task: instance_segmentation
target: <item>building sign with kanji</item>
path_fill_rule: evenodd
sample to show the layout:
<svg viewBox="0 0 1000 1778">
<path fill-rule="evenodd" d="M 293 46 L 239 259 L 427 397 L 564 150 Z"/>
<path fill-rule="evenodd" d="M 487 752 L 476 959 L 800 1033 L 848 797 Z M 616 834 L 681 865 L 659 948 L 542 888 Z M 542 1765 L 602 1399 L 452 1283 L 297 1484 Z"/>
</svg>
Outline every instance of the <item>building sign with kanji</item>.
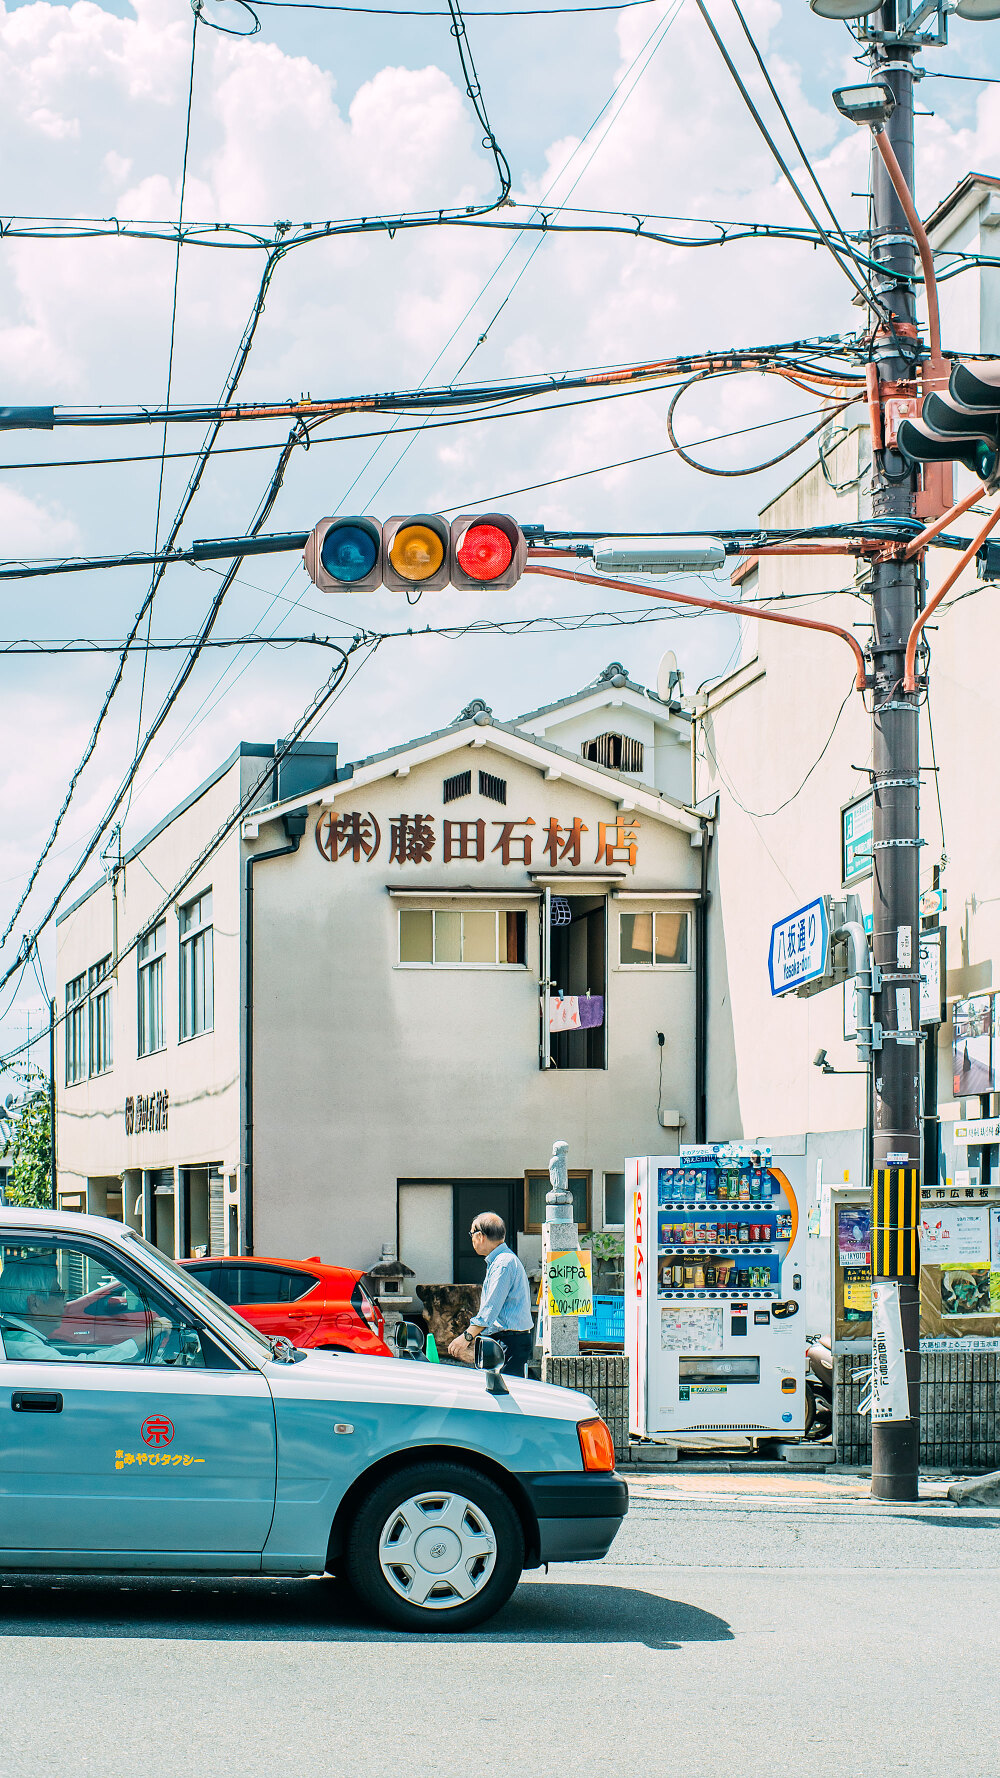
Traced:
<svg viewBox="0 0 1000 1778">
<path fill-rule="evenodd" d="M 125 1132 L 127 1136 L 151 1132 L 164 1132 L 168 1130 L 169 1112 L 169 1090 L 161 1090 L 145 1095 L 126 1096 L 124 1108 Z"/>
<path fill-rule="evenodd" d="M 830 939 L 830 930 L 825 901 L 820 897 L 772 926 L 769 956 L 769 970 L 772 996 L 777 996 L 823 977 L 827 973 Z"/>
<path fill-rule="evenodd" d="M 627 865 L 634 868 L 637 861 L 640 821 L 623 815 L 589 825 L 578 816 L 565 823 L 554 816 L 541 823 L 529 815 L 519 819 L 452 819 L 425 813 L 400 813 L 390 819 L 386 837 L 373 811 L 329 809 L 322 813 L 316 825 L 316 847 L 328 862 L 368 863 L 387 850 L 389 864 L 483 862 L 495 856 L 501 864 L 528 867 L 546 860 L 551 868 L 566 864 L 575 869 Z"/>
</svg>

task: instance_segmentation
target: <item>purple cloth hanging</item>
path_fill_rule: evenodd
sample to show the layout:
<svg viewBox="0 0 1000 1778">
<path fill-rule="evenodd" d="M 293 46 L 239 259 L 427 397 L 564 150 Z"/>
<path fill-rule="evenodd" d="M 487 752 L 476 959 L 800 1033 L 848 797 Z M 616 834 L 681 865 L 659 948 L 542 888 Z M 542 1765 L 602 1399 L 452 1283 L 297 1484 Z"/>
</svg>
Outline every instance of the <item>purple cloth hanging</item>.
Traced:
<svg viewBox="0 0 1000 1778">
<path fill-rule="evenodd" d="M 578 1003 L 579 1007 L 580 1025 L 583 1029 L 599 1027 L 604 1023 L 604 997 L 593 995 L 579 996 Z"/>
</svg>

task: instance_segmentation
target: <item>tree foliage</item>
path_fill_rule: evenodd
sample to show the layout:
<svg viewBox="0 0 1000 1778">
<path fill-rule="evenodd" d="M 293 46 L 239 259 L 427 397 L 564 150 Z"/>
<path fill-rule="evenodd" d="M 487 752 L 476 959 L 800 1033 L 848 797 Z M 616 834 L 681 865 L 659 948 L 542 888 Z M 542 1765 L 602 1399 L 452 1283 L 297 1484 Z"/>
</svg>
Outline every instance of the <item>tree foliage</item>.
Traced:
<svg viewBox="0 0 1000 1778">
<path fill-rule="evenodd" d="M 25 1075 L 9 1150 L 12 1167 L 6 1191 L 6 1201 L 10 1204 L 43 1208 L 51 1203 L 51 1140 L 48 1078 L 41 1069 L 33 1068 Z"/>
</svg>

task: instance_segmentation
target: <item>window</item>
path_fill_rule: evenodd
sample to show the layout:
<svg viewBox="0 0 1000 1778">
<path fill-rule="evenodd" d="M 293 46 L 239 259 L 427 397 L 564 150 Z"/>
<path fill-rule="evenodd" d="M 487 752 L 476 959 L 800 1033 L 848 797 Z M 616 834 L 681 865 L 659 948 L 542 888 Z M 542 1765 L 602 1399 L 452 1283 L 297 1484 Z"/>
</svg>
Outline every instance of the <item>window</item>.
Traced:
<svg viewBox="0 0 1000 1778">
<path fill-rule="evenodd" d="M 620 963 L 622 967 L 687 968 L 689 963 L 689 939 L 690 913 L 682 909 L 662 909 L 655 912 L 620 913 Z"/>
<path fill-rule="evenodd" d="M 625 1227 L 625 1172 L 605 1172 L 604 1177 L 604 1227 L 609 1228 Z"/>
<path fill-rule="evenodd" d="M 546 1214 L 546 1197 L 550 1187 L 549 1175 L 547 1171 L 530 1171 L 525 1174 L 524 1227 L 527 1233 L 541 1233 Z M 589 1231 L 591 1227 L 591 1171 L 570 1171 L 568 1181 L 573 1201 L 573 1219 L 577 1222 L 580 1232 Z"/>
<path fill-rule="evenodd" d="M 635 739 L 615 733 L 606 733 L 582 745 L 581 751 L 583 758 L 609 768 L 637 775 L 643 771 L 644 745 Z"/>
<path fill-rule="evenodd" d="M 214 1029 L 212 893 L 210 888 L 179 910 L 180 954 L 179 1033 L 181 1041 Z"/>
<path fill-rule="evenodd" d="M 472 778 L 471 770 L 467 770 L 449 777 L 443 781 L 442 799 L 445 804 L 465 796 L 471 794 Z"/>
<path fill-rule="evenodd" d="M 213 1341 L 205 1340 L 179 1307 L 121 1273 L 98 1248 L 48 1234 L 37 1239 L 21 1238 L 0 1242 L 0 1335 L 7 1360 L 64 1364 L 68 1360 L 130 1365 L 165 1365 L 200 1368 L 223 1360 Z"/>
<path fill-rule="evenodd" d="M 66 988 L 65 1057 L 65 1080 L 67 1086 L 85 1078 L 87 1071 L 87 978 L 85 972 L 68 982 Z"/>
<path fill-rule="evenodd" d="M 111 960 L 110 954 L 88 970 L 89 1000 L 89 1073 L 92 1078 L 111 1069 L 113 1058 L 112 1023 L 112 991 L 110 978 Z"/>
<path fill-rule="evenodd" d="M 524 965 L 526 960 L 526 916 L 524 912 L 506 912 L 494 909 L 469 911 L 447 910 L 405 910 L 399 914 L 399 961 L 401 965 L 480 966 Z"/>
<path fill-rule="evenodd" d="M 160 922 L 139 940 L 137 949 L 138 965 L 138 1054 L 141 1057 L 165 1048 L 163 1006 L 163 977 L 166 934 L 166 922 Z"/>
<path fill-rule="evenodd" d="M 507 780 L 481 770 L 479 770 L 479 791 L 481 795 L 505 806 L 507 798 Z"/>
</svg>

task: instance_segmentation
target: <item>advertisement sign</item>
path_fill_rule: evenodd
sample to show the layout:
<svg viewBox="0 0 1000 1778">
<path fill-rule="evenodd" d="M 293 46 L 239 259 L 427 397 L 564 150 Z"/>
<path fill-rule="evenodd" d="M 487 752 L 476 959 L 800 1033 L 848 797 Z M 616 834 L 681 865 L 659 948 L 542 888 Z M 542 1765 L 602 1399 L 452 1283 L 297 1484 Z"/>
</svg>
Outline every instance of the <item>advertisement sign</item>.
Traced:
<svg viewBox="0 0 1000 1778">
<path fill-rule="evenodd" d="M 838 1258 L 841 1266 L 863 1267 L 871 1264 L 871 1210 L 869 1204 L 838 1205 L 837 1214 L 837 1238 Z"/>
<path fill-rule="evenodd" d="M 825 902 L 821 896 L 773 925 L 769 953 L 769 971 L 772 996 L 778 996 L 826 975 L 829 956 L 829 924 Z"/>
<path fill-rule="evenodd" d="M 991 1092 L 994 1086 L 992 1054 L 993 996 L 980 995 L 954 1003 L 953 1091 L 956 1098 Z"/>
<path fill-rule="evenodd" d="M 723 1351 L 723 1308 L 721 1303 L 703 1306 L 674 1306 L 661 1308 L 661 1351 L 700 1355 Z"/>
<path fill-rule="evenodd" d="M 844 1269 L 843 1286 L 843 1312 L 846 1323 L 870 1319 L 872 1312 L 872 1288 L 870 1267 L 850 1267 Z"/>
<path fill-rule="evenodd" d="M 592 1255 L 589 1249 L 550 1253 L 546 1263 L 546 1277 L 548 1296 L 548 1313 L 553 1316 L 589 1316 L 593 1314 Z"/>
<path fill-rule="evenodd" d="M 845 886 L 870 875 L 872 870 L 873 796 L 870 791 L 843 806 L 841 810 L 841 845 L 842 881 Z"/>
<path fill-rule="evenodd" d="M 920 1220 L 920 1255 L 922 1264 L 949 1266 L 990 1264 L 990 1239 L 989 1212 L 987 1208 L 952 1208 L 948 1204 L 938 1203 L 922 1208 Z"/>
<path fill-rule="evenodd" d="M 952 1271 L 941 1270 L 941 1317 L 960 1317 L 996 1314 L 996 1304 L 991 1298 L 991 1282 L 994 1276 L 987 1265 L 978 1265 Z"/>
<path fill-rule="evenodd" d="M 872 1286 L 872 1388 L 871 1417 L 873 1422 L 904 1421 L 910 1419 L 900 1309 L 898 1280 L 888 1280 Z"/>
</svg>

